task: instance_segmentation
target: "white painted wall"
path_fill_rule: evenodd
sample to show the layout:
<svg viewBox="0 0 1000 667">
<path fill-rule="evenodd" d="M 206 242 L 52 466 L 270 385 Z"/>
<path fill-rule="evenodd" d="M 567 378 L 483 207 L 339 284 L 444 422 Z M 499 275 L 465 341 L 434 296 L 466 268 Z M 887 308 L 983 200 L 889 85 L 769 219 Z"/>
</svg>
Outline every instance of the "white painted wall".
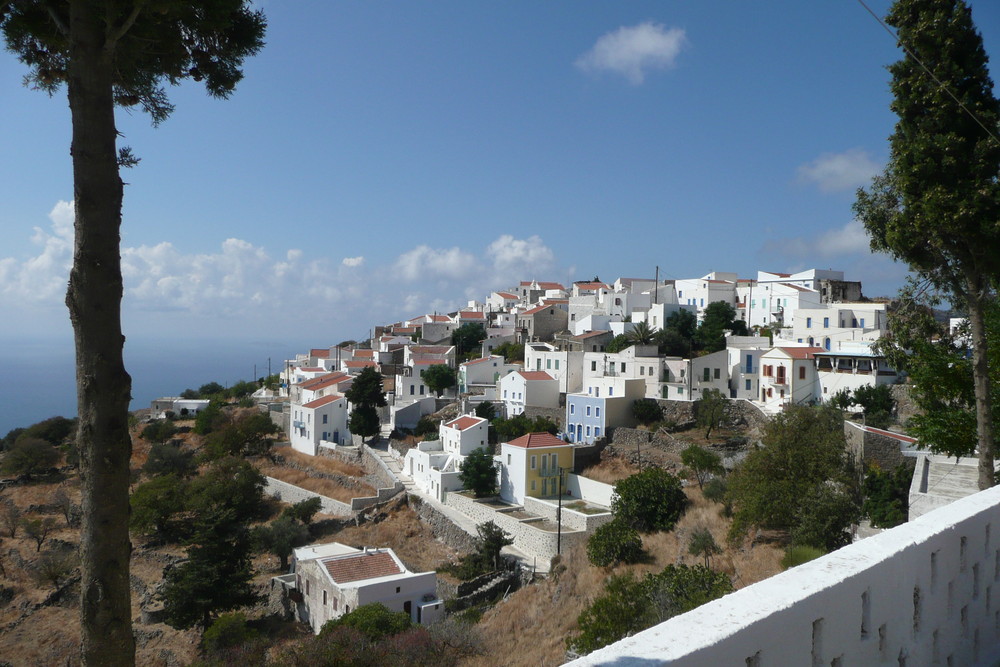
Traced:
<svg viewBox="0 0 1000 667">
<path fill-rule="evenodd" d="M 576 666 L 666 664 L 682 666 L 721 665 L 933 665 L 996 665 L 1000 659 L 1000 612 L 996 597 L 1000 583 L 1000 486 L 961 499 L 903 525 L 858 542 L 709 603 L 570 663 Z"/>
</svg>

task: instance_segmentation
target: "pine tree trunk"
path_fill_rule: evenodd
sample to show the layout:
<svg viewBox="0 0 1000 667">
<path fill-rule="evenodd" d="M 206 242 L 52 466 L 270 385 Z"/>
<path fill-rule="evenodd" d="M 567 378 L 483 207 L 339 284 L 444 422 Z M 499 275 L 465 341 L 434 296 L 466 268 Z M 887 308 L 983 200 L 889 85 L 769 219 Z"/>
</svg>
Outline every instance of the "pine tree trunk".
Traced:
<svg viewBox="0 0 1000 667">
<path fill-rule="evenodd" d="M 72 153 L 75 207 L 75 236 L 74 259 L 66 300 L 75 336 L 77 393 L 79 422 L 77 444 L 80 454 L 83 517 L 81 539 L 82 568 L 81 597 L 82 662 L 86 665 L 134 665 L 129 579 L 130 542 L 128 532 L 129 501 L 128 490 L 131 443 L 127 427 L 131 380 L 124 368 L 120 308 L 123 290 L 120 263 L 120 235 L 122 186 L 117 163 L 111 56 L 104 50 L 105 28 L 99 3 L 89 0 L 71 2 L 68 96 L 72 119 Z"/>
<path fill-rule="evenodd" d="M 992 420 L 992 400 L 988 362 L 987 337 L 985 323 L 985 311 L 982 279 L 977 276 L 972 276 L 967 279 L 967 299 L 972 338 L 973 375 L 977 429 L 978 473 L 978 483 L 980 490 L 994 486 L 995 449 L 995 438 Z"/>
</svg>

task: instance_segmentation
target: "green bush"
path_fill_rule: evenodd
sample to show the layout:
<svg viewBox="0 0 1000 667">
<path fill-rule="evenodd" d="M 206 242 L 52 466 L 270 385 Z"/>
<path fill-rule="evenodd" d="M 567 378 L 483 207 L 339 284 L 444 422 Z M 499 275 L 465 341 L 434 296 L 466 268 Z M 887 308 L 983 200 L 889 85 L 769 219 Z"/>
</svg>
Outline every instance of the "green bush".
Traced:
<svg viewBox="0 0 1000 667">
<path fill-rule="evenodd" d="M 607 567 L 620 563 L 636 563 L 644 556 L 642 541 L 637 531 L 617 520 L 614 520 L 597 528 L 588 540 L 586 549 L 588 558 L 592 564 L 598 567 Z"/>
<path fill-rule="evenodd" d="M 404 612 L 393 612 L 381 603 L 371 603 L 363 605 L 340 617 L 324 624 L 321 630 L 321 636 L 333 632 L 334 628 L 343 627 L 352 628 L 360 632 L 370 641 L 377 641 L 389 636 L 401 633 L 411 626 L 410 615 Z"/>
<path fill-rule="evenodd" d="M 209 652 L 213 652 L 239 645 L 252 640 L 257 637 L 257 632 L 247 626 L 246 617 L 242 612 L 234 612 L 221 614 L 205 631 L 202 640 L 204 648 Z"/>
<path fill-rule="evenodd" d="M 612 510 L 616 518 L 639 531 L 670 530 L 681 516 L 687 503 L 687 499 L 682 489 L 680 480 L 662 468 L 651 467 L 616 483 L 612 504 Z"/>
<path fill-rule="evenodd" d="M 821 549 L 815 547 L 804 545 L 793 545 L 787 549 L 785 554 L 781 562 L 783 569 L 788 569 L 823 556 L 826 553 Z"/>
</svg>

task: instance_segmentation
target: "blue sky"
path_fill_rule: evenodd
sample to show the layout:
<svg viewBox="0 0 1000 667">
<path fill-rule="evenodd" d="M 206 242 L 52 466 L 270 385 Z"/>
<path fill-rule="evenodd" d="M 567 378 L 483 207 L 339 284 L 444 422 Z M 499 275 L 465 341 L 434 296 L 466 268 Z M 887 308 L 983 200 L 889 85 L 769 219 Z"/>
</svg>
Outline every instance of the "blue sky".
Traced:
<svg viewBox="0 0 1000 667">
<path fill-rule="evenodd" d="M 323 345 L 366 335 L 371 324 L 449 309 L 520 279 L 578 279 L 652 276 L 695 277 L 708 272 L 837 268 L 862 281 L 868 296 L 894 293 L 905 269 L 867 251 L 867 241 L 850 212 L 854 190 L 883 165 L 893 125 L 885 66 L 900 56 L 893 41 L 857 1 L 621 2 L 383 3 L 297 0 L 262 4 L 270 22 L 265 50 L 245 64 L 246 77 L 229 101 L 211 100 L 193 81 L 168 91 L 177 111 L 157 129 L 140 113 L 119 112 L 119 129 L 142 162 L 127 173 L 122 244 L 126 271 L 125 328 L 132 340 L 185 337 Z M 0 87 L 7 129 L 0 137 L 6 172 L 0 183 L 0 225 L 5 232 L 0 258 L 0 338 L 68 338 L 70 329 L 61 299 L 71 257 L 72 186 L 69 157 L 69 113 L 63 93 L 51 98 L 21 86 L 24 67 L 6 53 L 0 59 Z M 977 0 L 972 11 L 990 54 L 1000 53 L 1000 2 Z M 871 0 L 872 9 L 884 16 L 889 0 Z"/>
</svg>

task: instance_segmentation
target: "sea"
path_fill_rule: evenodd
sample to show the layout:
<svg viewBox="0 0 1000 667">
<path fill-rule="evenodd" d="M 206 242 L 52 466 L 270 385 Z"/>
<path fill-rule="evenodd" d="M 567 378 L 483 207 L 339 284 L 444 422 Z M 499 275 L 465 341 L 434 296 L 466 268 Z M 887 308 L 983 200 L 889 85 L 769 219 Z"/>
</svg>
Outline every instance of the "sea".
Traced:
<svg viewBox="0 0 1000 667">
<path fill-rule="evenodd" d="M 132 410 L 147 407 L 154 398 L 178 395 L 187 388 L 195 389 L 213 380 L 227 387 L 238 381 L 256 379 L 281 370 L 286 359 L 294 359 L 296 354 L 307 352 L 310 345 L 318 348 L 323 342 L 292 342 L 276 339 L 188 339 L 128 338 L 125 348 L 126 369 L 132 377 Z M 0 437 L 16 427 L 24 427 L 53 416 L 76 417 L 76 406 L 74 344 L 70 337 L 0 338 L 0 382 L 4 388 L 0 396 Z"/>
</svg>

